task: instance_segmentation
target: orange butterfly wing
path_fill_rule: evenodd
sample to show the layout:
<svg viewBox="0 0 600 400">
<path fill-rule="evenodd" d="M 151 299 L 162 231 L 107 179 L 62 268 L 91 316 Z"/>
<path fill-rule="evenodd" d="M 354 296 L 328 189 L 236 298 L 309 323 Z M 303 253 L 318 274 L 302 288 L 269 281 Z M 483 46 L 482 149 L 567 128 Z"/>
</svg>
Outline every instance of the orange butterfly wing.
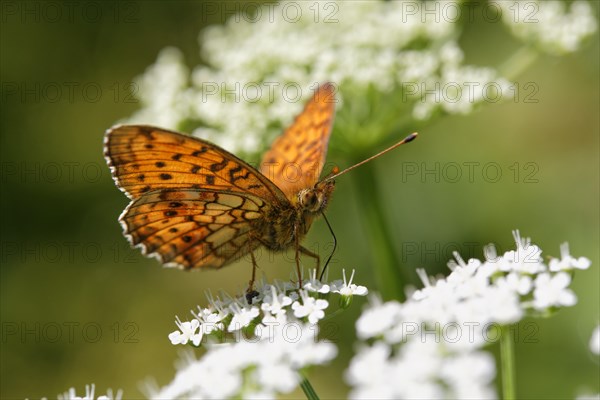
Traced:
<svg viewBox="0 0 600 400">
<path fill-rule="evenodd" d="M 186 268 L 219 268 L 259 246 L 260 242 L 254 236 L 257 224 L 264 220 L 272 207 L 291 207 L 285 195 L 270 181 L 258 171 L 232 154 L 209 142 L 158 128 L 147 126 L 117 126 L 107 132 L 105 140 L 105 156 L 118 187 L 133 200 L 120 217 L 126 236 L 133 245 L 142 247 L 143 253 L 158 257 L 162 263 Z"/>
<path fill-rule="evenodd" d="M 155 127 L 139 125 L 123 125 L 114 127 L 108 130 L 105 137 L 105 157 L 118 187 L 132 199 L 138 198 L 146 192 L 162 189 L 183 189 L 187 188 L 242 193 L 250 193 L 274 203 L 287 203 L 285 196 L 277 187 L 257 170 L 232 154 L 209 142 L 174 132 Z"/>
<path fill-rule="evenodd" d="M 263 157 L 260 171 L 278 186 L 291 201 L 295 201 L 295 197 L 300 190 L 312 187 L 317 183 L 325 162 L 328 144 L 335 112 L 335 88 L 331 83 L 326 83 L 319 88 L 305 107 L 302 113 L 298 115 L 292 125 L 280 136 L 275 140 L 270 149 Z"/>
<path fill-rule="evenodd" d="M 259 241 L 253 240 L 254 222 L 261 219 L 269 206 L 265 201 L 256 196 L 231 192 L 218 192 L 194 189 L 166 189 L 151 191 L 131 202 L 120 218 L 126 235 L 131 243 L 135 246 L 141 247 L 144 254 L 156 256 L 164 265 L 186 268 L 219 268 L 255 249 L 260 245 Z"/>
</svg>

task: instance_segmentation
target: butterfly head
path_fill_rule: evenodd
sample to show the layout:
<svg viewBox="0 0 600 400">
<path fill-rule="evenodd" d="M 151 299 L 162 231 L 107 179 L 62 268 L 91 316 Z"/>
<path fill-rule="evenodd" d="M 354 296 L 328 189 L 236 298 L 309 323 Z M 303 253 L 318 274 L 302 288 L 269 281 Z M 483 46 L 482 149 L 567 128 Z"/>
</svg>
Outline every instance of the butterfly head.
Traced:
<svg viewBox="0 0 600 400">
<path fill-rule="evenodd" d="M 320 181 L 313 188 L 303 189 L 298 193 L 298 203 L 303 210 L 312 213 L 319 213 L 325 209 L 329 199 L 334 189 L 335 185 L 335 181 Z"/>
</svg>

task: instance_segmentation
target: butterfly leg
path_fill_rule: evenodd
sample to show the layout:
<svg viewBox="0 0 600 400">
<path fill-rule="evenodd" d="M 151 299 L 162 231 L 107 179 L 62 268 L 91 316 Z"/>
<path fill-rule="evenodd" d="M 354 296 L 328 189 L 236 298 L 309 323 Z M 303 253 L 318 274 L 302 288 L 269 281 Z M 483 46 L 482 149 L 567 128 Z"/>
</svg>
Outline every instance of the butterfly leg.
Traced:
<svg viewBox="0 0 600 400">
<path fill-rule="evenodd" d="M 316 276 L 317 278 L 321 275 L 319 275 L 320 267 L 320 256 L 317 254 L 309 250 L 302 246 L 300 246 L 299 249 L 300 253 L 313 258 L 316 260 Z"/>
<path fill-rule="evenodd" d="M 255 257 L 253 251 L 250 251 L 251 258 L 253 266 L 252 267 L 252 273 L 251 278 L 249 282 L 249 285 L 246 291 L 246 299 L 248 303 L 248 304 L 252 304 L 252 299 L 258 295 L 258 292 L 254 290 L 254 284 L 256 275 L 257 265 Z"/>
</svg>

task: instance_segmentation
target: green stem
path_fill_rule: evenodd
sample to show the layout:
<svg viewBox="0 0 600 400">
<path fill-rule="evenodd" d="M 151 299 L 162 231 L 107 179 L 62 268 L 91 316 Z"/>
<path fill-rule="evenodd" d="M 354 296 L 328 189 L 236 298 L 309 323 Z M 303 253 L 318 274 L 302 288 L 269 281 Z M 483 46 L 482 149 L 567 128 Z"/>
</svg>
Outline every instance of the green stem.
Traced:
<svg viewBox="0 0 600 400">
<path fill-rule="evenodd" d="M 337 309 L 331 313 L 325 315 L 321 320 L 321 321 L 325 321 L 329 320 L 333 318 L 337 315 L 344 311 L 344 309 L 340 308 Z"/>
<path fill-rule="evenodd" d="M 373 256 L 373 268 L 378 288 L 384 300 L 394 299 L 402 301 L 406 298 L 402 287 L 407 281 L 407 275 L 402 268 L 396 256 L 391 232 L 388 226 L 388 218 L 383 214 L 384 207 L 379 190 L 373 163 L 368 163 L 353 171 L 351 175 L 355 180 L 356 186 L 355 190 L 361 210 L 359 214 L 364 228 L 362 235 L 368 241 L 370 252 Z"/>
<path fill-rule="evenodd" d="M 312 386 L 309 381 L 303 373 L 302 375 L 302 379 L 300 385 L 308 400 L 319 400 L 319 398 L 317 394 Z"/>
<path fill-rule="evenodd" d="M 516 398 L 515 383 L 515 371 L 514 348 L 514 340 L 512 326 L 503 326 L 501 329 L 501 338 L 500 349 L 501 355 L 502 389 L 503 399 L 508 400 L 513 400 Z"/>
<path fill-rule="evenodd" d="M 498 69 L 500 75 L 510 80 L 514 79 L 522 73 L 536 61 L 539 55 L 534 49 L 528 46 L 523 46 L 509 57 Z"/>
</svg>

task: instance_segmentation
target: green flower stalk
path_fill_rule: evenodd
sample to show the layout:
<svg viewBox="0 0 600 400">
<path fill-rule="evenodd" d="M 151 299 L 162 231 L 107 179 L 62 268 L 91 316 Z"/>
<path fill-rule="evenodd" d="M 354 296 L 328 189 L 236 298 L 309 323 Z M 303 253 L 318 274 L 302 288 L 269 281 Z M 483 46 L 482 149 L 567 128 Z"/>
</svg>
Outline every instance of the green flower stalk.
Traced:
<svg viewBox="0 0 600 400">
<path fill-rule="evenodd" d="M 502 392 L 503 398 L 507 400 L 512 400 L 516 399 L 516 391 L 515 384 L 516 380 L 514 354 L 514 342 L 513 327 L 509 326 L 504 326 L 501 328 L 500 359 L 501 364 Z"/>
</svg>

